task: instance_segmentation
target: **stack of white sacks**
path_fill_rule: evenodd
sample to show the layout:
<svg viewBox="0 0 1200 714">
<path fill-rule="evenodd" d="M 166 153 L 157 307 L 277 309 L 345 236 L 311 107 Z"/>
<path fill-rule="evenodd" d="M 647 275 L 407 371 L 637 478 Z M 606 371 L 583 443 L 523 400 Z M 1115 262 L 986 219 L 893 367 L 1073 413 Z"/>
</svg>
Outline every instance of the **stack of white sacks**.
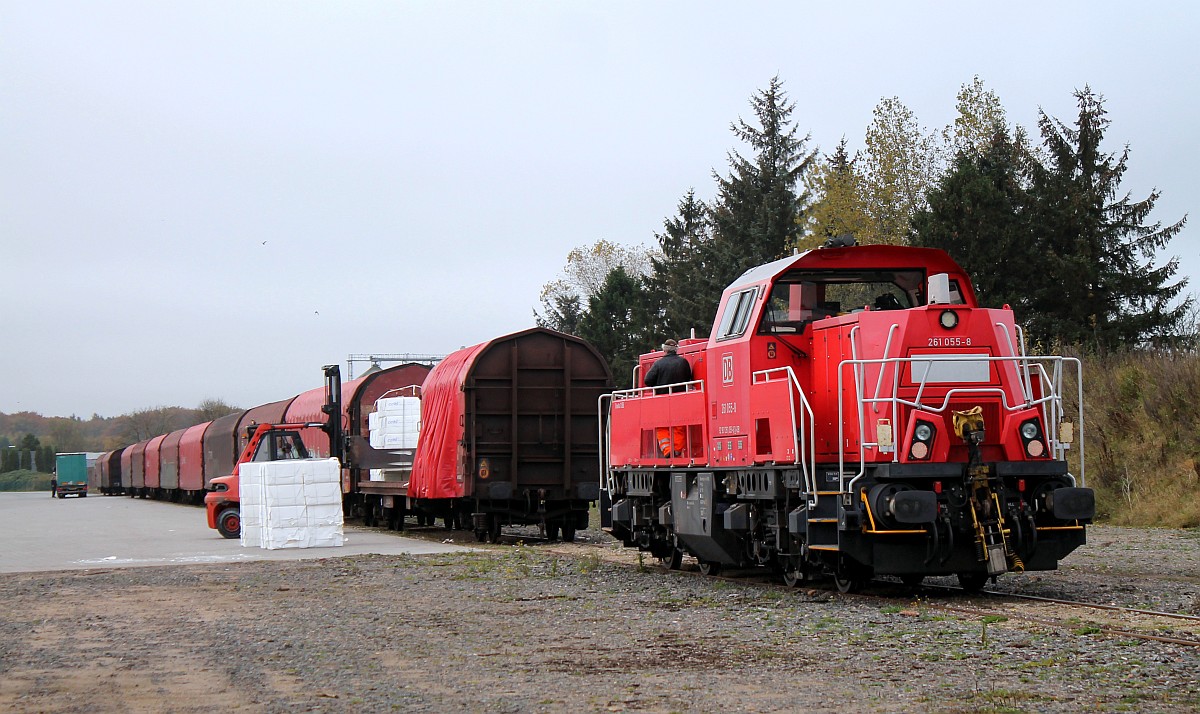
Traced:
<svg viewBox="0 0 1200 714">
<path fill-rule="evenodd" d="M 241 525 L 241 546 L 269 549 L 343 546 L 344 542 L 340 464 L 333 458 L 244 463 L 239 466 Z"/>
<path fill-rule="evenodd" d="M 415 452 L 419 434 L 421 404 L 419 397 L 408 396 L 378 399 L 376 403 L 376 411 L 368 415 L 369 443 L 374 449 L 411 450 Z M 370 481 L 406 481 L 411 472 L 411 460 L 408 460 L 408 468 L 370 469 Z"/>
</svg>

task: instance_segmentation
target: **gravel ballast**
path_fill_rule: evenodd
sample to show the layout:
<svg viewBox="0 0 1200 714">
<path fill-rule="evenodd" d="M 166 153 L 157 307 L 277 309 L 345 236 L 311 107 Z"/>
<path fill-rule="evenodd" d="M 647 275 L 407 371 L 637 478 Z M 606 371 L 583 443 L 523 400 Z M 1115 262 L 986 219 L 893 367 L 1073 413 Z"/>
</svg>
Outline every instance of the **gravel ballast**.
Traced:
<svg viewBox="0 0 1200 714">
<path fill-rule="evenodd" d="M 947 711 L 1193 711 L 1200 707 L 1200 648 L 1105 634 L 1085 615 L 1072 612 L 1059 624 L 951 612 L 942 606 L 989 605 L 989 600 L 876 585 L 864 596 L 843 596 L 820 584 L 792 589 L 668 572 L 585 531 L 581 545 L 502 544 L 463 554 L 423 556 L 365 556 L 289 562 L 264 562 L 2 575 L 0 588 L 0 710 L 20 712 L 383 711 L 572 711 Z M 1002 577 L 994 589 L 1199 614 L 1200 533 L 1180 531 L 1150 531 L 1096 527 L 1060 571 Z M 1163 631 L 1164 624 L 1134 623 L 1128 627 Z M 1029 609 L 1049 618 L 1047 606 L 1030 603 Z"/>
</svg>

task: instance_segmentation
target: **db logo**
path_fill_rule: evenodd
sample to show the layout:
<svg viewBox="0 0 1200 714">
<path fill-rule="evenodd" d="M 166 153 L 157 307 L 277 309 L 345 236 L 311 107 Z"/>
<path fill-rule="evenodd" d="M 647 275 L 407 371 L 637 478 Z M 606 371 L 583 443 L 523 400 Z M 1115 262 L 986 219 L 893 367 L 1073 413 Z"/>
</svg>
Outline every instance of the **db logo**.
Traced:
<svg viewBox="0 0 1200 714">
<path fill-rule="evenodd" d="M 732 354 L 726 354 L 722 356 L 722 380 L 724 384 L 732 384 L 734 380 L 734 358 Z"/>
</svg>

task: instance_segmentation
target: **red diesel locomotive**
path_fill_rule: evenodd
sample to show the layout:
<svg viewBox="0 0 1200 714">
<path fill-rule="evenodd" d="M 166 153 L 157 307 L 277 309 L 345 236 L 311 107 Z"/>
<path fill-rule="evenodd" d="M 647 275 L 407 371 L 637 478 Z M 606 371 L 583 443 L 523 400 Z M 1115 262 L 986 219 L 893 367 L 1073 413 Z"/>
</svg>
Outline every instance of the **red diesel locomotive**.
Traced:
<svg viewBox="0 0 1200 714">
<path fill-rule="evenodd" d="M 1085 525 L 1094 515 L 1094 493 L 1069 471 L 1066 456 L 1074 441 L 1082 464 L 1082 410 L 1065 414 L 1064 383 L 1078 406 L 1083 403 L 1078 359 L 1028 355 L 1011 309 L 979 308 L 969 277 L 942 251 L 908 247 L 851 245 L 818 249 L 749 270 L 724 291 L 710 338 L 682 340 L 677 352 L 691 363 L 693 380 L 671 388 L 647 388 L 641 378 L 662 352 L 642 356 L 631 388 L 602 398 L 600 407 L 609 414 L 603 438 L 603 524 L 616 537 L 661 559 L 666 567 L 678 568 L 684 554 L 696 556 L 704 573 L 724 567 L 772 566 L 789 584 L 827 573 L 844 592 L 858 587 L 875 575 L 893 575 L 914 586 L 928 575 L 954 575 L 971 591 L 1000 573 L 1050 569 L 1085 540 Z"/>
</svg>

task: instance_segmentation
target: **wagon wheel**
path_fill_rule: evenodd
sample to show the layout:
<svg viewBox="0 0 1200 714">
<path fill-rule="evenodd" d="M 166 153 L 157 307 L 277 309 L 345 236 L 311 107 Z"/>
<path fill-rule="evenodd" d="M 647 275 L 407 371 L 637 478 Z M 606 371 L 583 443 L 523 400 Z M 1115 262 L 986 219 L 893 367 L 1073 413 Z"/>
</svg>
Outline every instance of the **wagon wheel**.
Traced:
<svg viewBox="0 0 1200 714">
<path fill-rule="evenodd" d="M 547 539 L 551 541 L 557 540 L 559 536 L 559 524 L 547 522 L 545 525 L 545 534 Z"/>
<path fill-rule="evenodd" d="M 989 575 L 985 573 L 975 573 L 958 573 L 957 577 L 963 590 L 969 593 L 976 593 L 980 591 L 988 581 Z"/>
<path fill-rule="evenodd" d="M 502 525 L 499 518 L 494 514 L 489 514 L 487 522 L 488 537 L 492 543 L 498 543 L 502 532 Z"/>
<path fill-rule="evenodd" d="M 699 569 L 701 574 L 708 576 L 712 575 L 714 576 L 719 574 L 721 570 L 721 564 L 713 561 L 699 560 Z"/>
<path fill-rule="evenodd" d="M 923 574 L 906 574 L 899 577 L 901 578 L 902 583 L 909 588 L 914 590 L 919 589 L 925 577 Z"/>
<path fill-rule="evenodd" d="M 575 525 L 571 524 L 562 526 L 562 541 L 569 543 L 574 542 L 576 531 Z"/>
<path fill-rule="evenodd" d="M 475 529 L 474 533 L 475 537 L 478 542 L 485 542 L 489 532 L 485 529 Z"/>
</svg>

